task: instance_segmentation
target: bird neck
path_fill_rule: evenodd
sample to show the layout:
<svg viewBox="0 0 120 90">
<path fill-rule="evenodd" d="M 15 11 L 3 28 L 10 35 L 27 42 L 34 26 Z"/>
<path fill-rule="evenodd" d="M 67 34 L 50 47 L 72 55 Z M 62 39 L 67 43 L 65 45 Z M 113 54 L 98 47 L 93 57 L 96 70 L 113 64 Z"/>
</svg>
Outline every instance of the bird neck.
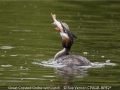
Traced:
<svg viewBox="0 0 120 90">
<path fill-rule="evenodd" d="M 71 47 L 73 43 L 73 41 L 69 38 L 64 38 L 66 39 L 62 39 L 62 44 L 63 48 L 70 49 L 71 49 Z"/>
<path fill-rule="evenodd" d="M 64 49 L 60 51 L 55 55 L 54 60 L 56 60 L 60 57 L 67 55 L 69 55 L 70 49 L 68 48 L 62 48 Z"/>
<path fill-rule="evenodd" d="M 73 43 L 73 41 L 69 38 L 62 38 L 62 42 L 63 50 L 60 51 L 55 55 L 54 60 L 56 60 L 60 57 L 67 55 L 69 55 L 71 47 Z"/>
</svg>

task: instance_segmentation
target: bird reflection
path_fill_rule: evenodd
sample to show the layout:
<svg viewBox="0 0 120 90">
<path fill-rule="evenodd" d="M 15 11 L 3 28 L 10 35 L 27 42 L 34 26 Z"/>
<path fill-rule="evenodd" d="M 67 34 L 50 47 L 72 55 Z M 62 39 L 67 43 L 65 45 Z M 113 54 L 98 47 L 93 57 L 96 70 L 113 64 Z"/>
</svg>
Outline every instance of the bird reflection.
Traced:
<svg viewBox="0 0 120 90">
<path fill-rule="evenodd" d="M 65 81 L 63 82 L 65 86 L 66 85 L 73 85 L 73 80 L 75 77 L 78 78 L 82 78 L 88 76 L 87 72 L 85 68 L 78 67 L 74 67 L 66 66 L 65 67 L 55 68 L 55 72 L 61 77 L 64 79 L 61 79 Z"/>
</svg>

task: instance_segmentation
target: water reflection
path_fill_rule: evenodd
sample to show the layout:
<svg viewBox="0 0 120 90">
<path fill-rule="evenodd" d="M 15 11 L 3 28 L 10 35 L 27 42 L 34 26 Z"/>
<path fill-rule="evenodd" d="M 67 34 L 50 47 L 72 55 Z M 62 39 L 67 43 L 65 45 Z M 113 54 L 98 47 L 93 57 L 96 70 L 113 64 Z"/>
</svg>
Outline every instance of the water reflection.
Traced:
<svg viewBox="0 0 120 90">
<path fill-rule="evenodd" d="M 86 75 L 84 72 L 85 69 L 77 67 L 73 67 L 65 66 L 66 67 L 57 68 L 55 69 L 59 75 L 63 76 L 70 75 L 79 75 L 77 74 L 82 75 L 84 76 L 84 73 Z"/>
<path fill-rule="evenodd" d="M 53 68 L 55 73 L 60 77 L 62 77 L 62 78 L 64 85 L 72 85 L 73 84 L 73 80 L 76 78 L 84 79 L 82 78 L 87 77 L 89 76 L 88 69 L 93 68 L 102 68 L 106 66 L 116 66 L 116 63 L 113 63 L 109 61 L 111 60 L 107 60 L 104 62 L 96 62 L 92 63 L 91 62 L 92 66 L 74 66 L 70 67 L 72 66 L 68 66 L 58 63 L 60 64 L 56 63 L 53 59 L 51 59 L 47 61 L 45 60 L 46 61 L 42 61 L 38 59 L 33 62 L 31 63 L 33 64 L 43 66 L 49 68 Z M 56 76 L 43 76 L 46 77 L 53 78 Z"/>
<path fill-rule="evenodd" d="M 88 76 L 86 69 L 76 67 L 72 67 L 66 66 L 65 67 L 57 68 L 54 69 L 57 74 L 61 77 L 63 77 L 64 83 L 66 85 L 72 85 L 73 84 L 74 76 L 76 76 L 78 78 L 82 78 Z"/>
</svg>

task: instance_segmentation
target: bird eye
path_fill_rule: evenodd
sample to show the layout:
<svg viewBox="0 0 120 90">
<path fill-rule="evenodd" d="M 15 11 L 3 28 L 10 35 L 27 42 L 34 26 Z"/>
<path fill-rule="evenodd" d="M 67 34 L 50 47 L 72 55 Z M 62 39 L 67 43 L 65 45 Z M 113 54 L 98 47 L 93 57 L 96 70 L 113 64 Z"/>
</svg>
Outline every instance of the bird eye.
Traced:
<svg viewBox="0 0 120 90">
<path fill-rule="evenodd" d="M 63 29 L 64 33 L 66 33 L 66 30 Z"/>
</svg>

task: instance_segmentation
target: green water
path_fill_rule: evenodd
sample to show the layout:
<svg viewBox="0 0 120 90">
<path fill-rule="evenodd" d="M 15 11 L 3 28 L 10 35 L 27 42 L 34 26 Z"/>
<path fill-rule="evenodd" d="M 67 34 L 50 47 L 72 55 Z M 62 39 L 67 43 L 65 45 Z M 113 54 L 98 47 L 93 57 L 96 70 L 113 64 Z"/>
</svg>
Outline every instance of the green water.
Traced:
<svg viewBox="0 0 120 90">
<path fill-rule="evenodd" d="M 58 86 L 62 88 L 67 85 L 72 87 L 77 86 L 85 87 L 90 86 L 100 86 L 98 87 L 105 86 L 110 87 L 110 90 L 114 90 L 120 87 L 120 81 L 119 77 L 120 69 L 120 28 L 120 1 L 62 1 L 56 0 L 46 1 L 48 0 L 40 1 L 6 1 L 2 0 L 4 1 L 0 1 L 0 85 L 2 89 L 4 85 L 5 86 L 19 86 Z M 97 62 L 103 63 L 107 60 L 111 60 L 111 63 L 117 64 L 114 66 L 108 65 L 102 68 L 91 68 L 84 71 L 84 74 L 79 73 L 70 75 L 62 75 L 58 73 L 54 68 L 47 67 L 32 63 L 35 62 L 48 61 L 53 58 L 58 51 L 62 49 L 61 44 L 61 38 L 58 31 L 54 29 L 56 27 L 51 24 L 53 21 L 50 13 L 55 13 L 58 19 L 62 21 L 67 23 L 70 27 L 70 29 L 78 38 L 72 47 L 71 54 L 80 55 L 84 56 L 89 59 L 92 63 Z M 87 55 L 83 54 L 83 52 L 87 52 Z M 68 90 L 71 88 L 67 87 Z"/>
</svg>

